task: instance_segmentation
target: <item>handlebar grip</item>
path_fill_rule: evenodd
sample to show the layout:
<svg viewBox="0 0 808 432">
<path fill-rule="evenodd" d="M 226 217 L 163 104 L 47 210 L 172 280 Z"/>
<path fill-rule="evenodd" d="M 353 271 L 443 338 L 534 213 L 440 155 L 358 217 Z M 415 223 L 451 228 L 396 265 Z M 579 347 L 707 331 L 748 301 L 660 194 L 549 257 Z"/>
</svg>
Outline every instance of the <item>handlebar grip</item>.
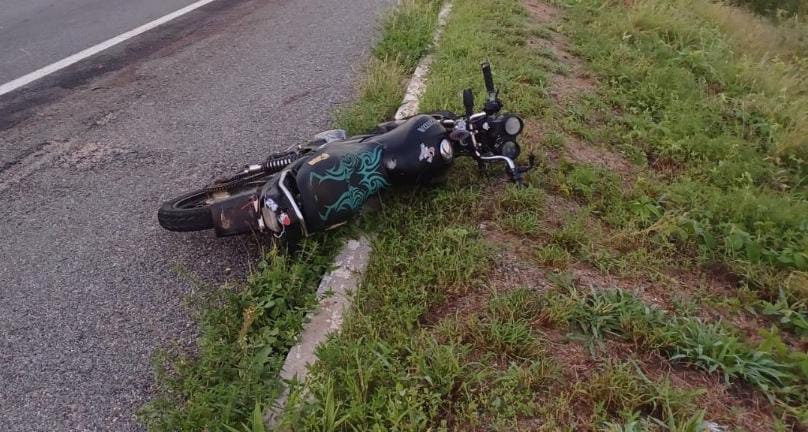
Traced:
<svg viewBox="0 0 808 432">
<path fill-rule="evenodd" d="M 482 70 L 486 89 L 490 97 L 496 94 L 496 92 L 493 80 L 490 63 L 484 61 L 481 65 Z"/>
<path fill-rule="evenodd" d="M 471 117 L 474 113 L 474 98 L 473 93 L 471 88 L 463 90 L 463 102 L 465 109 L 467 118 Z"/>
</svg>

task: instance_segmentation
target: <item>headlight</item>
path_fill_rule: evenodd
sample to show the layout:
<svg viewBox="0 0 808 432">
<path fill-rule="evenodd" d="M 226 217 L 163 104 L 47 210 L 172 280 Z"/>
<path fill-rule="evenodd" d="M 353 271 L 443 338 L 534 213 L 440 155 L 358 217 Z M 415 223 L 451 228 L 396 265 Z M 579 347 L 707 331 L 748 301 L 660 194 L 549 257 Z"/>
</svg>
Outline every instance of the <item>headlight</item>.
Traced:
<svg viewBox="0 0 808 432">
<path fill-rule="evenodd" d="M 519 117 L 515 116 L 507 116 L 504 122 L 504 130 L 508 135 L 515 136 L 522 132 L 523 126 L 523 121 Z"/>
<path fill-rule="evenodd" d="M 500 154 L 509 158 L 513 160 L 517 159 L 520 153 L 520 148 L 516 142 L 512 141 L 505 141 L 501 147 Z"/>
</svg>

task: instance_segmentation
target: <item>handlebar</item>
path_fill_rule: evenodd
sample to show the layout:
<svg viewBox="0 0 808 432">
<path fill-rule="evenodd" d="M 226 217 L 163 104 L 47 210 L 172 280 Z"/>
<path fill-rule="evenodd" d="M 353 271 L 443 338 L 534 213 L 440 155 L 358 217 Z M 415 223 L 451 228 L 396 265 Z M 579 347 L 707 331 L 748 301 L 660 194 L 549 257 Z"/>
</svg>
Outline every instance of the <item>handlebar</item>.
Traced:
<svg viewBox="0 0 808 432">
<path fill-rule="evenodd" d="M 488 94 L 488 101 L 495 101 L 497 96 L 497 92 L 494 85 L 491 67 L 489 62 L 482 62 L 481 66 L 484 79 L 486 90 Z"/>
<path fill-rule="evenodd" d="M 467 119 L 473 115 L 474 111 L 474 98 L 473 94 L 472 89 L 465 89 L 463 92 L 463 103 L 465 110 Z"/>
</svg>

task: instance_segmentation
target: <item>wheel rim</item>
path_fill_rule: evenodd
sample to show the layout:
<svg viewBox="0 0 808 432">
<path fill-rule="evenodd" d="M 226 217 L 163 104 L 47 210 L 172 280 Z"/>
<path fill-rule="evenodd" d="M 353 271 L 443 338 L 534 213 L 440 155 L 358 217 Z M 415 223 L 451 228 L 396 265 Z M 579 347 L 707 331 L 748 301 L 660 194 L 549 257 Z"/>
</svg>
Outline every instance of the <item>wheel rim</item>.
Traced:
<svg viewBox="0 0 808 432">
<path fill-rule="evenodd" d="M 174 203 L 173 207 L 177 209 L 183 210 L 187 210 L 207 207 L 210 205 L 209 200 L 209 194 L 206 192 L 200 192 L 183 198 Z"/>
</svg>

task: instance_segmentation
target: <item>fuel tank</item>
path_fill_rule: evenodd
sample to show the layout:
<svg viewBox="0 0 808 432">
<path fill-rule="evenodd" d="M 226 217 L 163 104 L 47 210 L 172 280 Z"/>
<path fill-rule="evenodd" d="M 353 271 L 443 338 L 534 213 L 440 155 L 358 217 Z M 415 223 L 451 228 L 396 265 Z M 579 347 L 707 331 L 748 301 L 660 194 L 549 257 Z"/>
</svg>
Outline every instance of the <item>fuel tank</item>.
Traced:
<svg viewBox="0 0 808 432">
<path fill-rule="evenodd" d="M 452 162 L 452 147 L 447 138 L 447 131 L 435 117 L 427 115 L 419 115 L 411 118 L 401 125 L 386 133 L 370 138 L 370 140 L 380 143 L 384 148 L 384 165 L 388 172 L 389 179 L 392 184 L 400 184 L 407 185 L 431 183 L 435 179 L 444 176 Z"/>
<path fill-rule="evenodd" d="M 358 211 L 369 198 L 391 185 L 428 183 L 437 178 L 444 176 L 451 163 L 451 146 L 447 140 L 442 153 L 441 146 L 446 136 L 446 129 L 431 116 L 422 115 L 411 118 L 388 133 L 329 143 L 317 150 L 295 167 L 295 176 L 304 218 L 310 232 L 326 229 L 345 222 Z"/>
</svg>

